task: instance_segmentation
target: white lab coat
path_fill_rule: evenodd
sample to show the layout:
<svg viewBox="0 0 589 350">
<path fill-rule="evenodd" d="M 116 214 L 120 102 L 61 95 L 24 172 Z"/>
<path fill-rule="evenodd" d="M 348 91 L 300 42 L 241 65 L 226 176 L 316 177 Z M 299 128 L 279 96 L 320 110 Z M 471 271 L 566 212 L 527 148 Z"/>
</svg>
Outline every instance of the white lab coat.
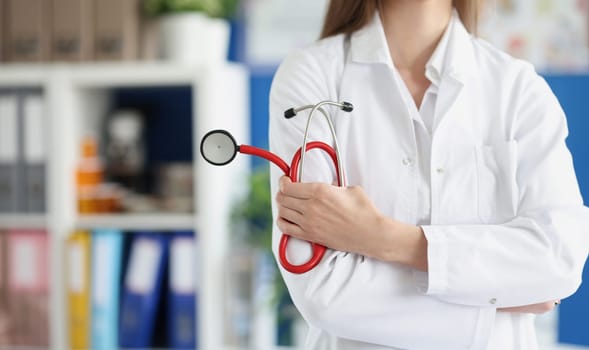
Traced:
<svg viewBox="0 0 589 350">
<path fill-rule="evenodd" d="M 589 213 L 582 203 L 570 154 L 565 144 L 567 133 L 565 116 L 551 90 L 530 64 L 509 57 L 481 40 L 471 37 L 454 14 L 436 105 L 436 121 L 431 140 L 430 223 L 422 225 L 428 242 L 429 273 L 348 253 L 328 250 L 320 265 L 307 274 L 297 275 L 281 270 L 295 304 L 311 328 L 305 349 L 449 349 L 537 349 L 532 315 L 496 312 L 496 308 L 525 305 L 564 298 L 575 292 L 581 281 L 582 268 L 588 253 Z M 383 214 L 403 222 L 417 224 L 416 212 L 418 207 L 416 169 L 408 160 L 424 156 L 417 153 L 414 124 L 394 89 L 393 68 L 380 21 L 377 15 L 370 24 L 348 37 L 340 35 L 325 39 L 289 55 L 279 68 L 272 86 L 270 101 L 270 149 L 288 161 L 302 142 L 306 113 L 286 121 L 282 112 L 289 108 L 328 100 L 352 102 L 356 108 L 351 114 L 330 109 L 347 169 L 348 185 L 361 185 Z M 331 161 L 313 150 L 306 159 L 304 181 L 333 182 L 335 177 Z M 301 263 L 308 257 L 308 244 L 291 240 L 288 252 L 290 260 Z M 331 141 L 326 122 L 318 114 L 311 130 L 311 140 Z M 280 170 L 272 169 L 272 193 L 276 194 Z M 276 255 L 280 233 L 276 226 L 273 233 L 273 249 Z"/>
</svg>

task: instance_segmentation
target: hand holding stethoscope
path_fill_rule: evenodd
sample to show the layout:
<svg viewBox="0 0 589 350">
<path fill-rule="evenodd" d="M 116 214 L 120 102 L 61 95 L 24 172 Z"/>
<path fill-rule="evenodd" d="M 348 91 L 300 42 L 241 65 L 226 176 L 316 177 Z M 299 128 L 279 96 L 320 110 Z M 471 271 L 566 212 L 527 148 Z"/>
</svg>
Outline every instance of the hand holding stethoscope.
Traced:
<svg viewBox="0 0 589 350">
<path fill-rule="evenodd" d="M 290 166 L 278 156 L 266 150 L 247 145 L 238 145 L 230 133 L 224 130 L 214 130 L 207 133 L 203 138 L 200 145 L 201 155 L 211 164 L 220 166 L 230 163 L 238 153 L 248 154 L 261 157 L 275 164 L 294 182 L 301 181 L 303 173 L 303 168 L 306 151 L 317 148 L 327 153 L 333 161 L 338 178 L 337 182 L 338 186 L 346 186 L 342 162 L 334 126 L 329 116 L 322 106 L 327 105 L 335 106 L 346 112 L 351 112 L 353 108 L 352 104 L 345 102 L 322 101 L 314 105 L 307 105 L 296 108 L 291 108 L 284 112 L 285 118 L 290 119 L 303 110 L 311 109 L 307 121 L 302 146 L 295 152 Z M 283 233 L 279 247 L 279 259 L 282 266 L 290 273 L 301 274 L 309 271 L 318 265 L 324 255 L 326 247 L 316 243 L 312 243 L 312 256 L 310 260 L 300 265 L 291 264 L 288 260 L 286 254 L 288 242 L 290 237 L 287 233 Z M 313 117 L 316 111 L 320 112 L 328 123 L 334 143 L 334 148 L 323 142 L 317 141 L 307 142 L 309 128 Z"/>
</svg>

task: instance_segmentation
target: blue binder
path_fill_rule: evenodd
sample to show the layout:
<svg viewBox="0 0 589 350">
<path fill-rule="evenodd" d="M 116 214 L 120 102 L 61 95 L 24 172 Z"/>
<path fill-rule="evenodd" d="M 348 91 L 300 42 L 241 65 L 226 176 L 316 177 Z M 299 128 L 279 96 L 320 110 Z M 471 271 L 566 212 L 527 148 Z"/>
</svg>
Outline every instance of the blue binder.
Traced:
<svg viewBox="0 0 589 350">
<path fill-rule="evenodd" d="M 118 348 L 118 324 L 120 288 L 121 264 L 123 238 L 121 230 L 111 229 L 98 229 L 93 232 L 92 247 L 92 300 L 92 320 L 91 345 L 93 350 L 112 350 Z"/>
<path fill-rule="evenodd" d="M 169 272 L 168 297 L 168 346 L 174 349 L 193 349 L 197 348 L 197 329 L 198 325 L 197 298 L 198 274 L 196 269 L 199 269 L 198 258 L 198 251 L 195 235 L 191 232 L 176 232 L 173 237 L 170 243 Z"/>
<path fill-rule="evenodd" d="M 165 235 L 154 233 L 139 233 L 133 236 L 127 268 L 123 283 L 123 289 L 120 320 L 119 346 L 125 348 L 149 348 L 153 338 L 156 315 L 160 299 L 163 277 L 167 263 L 168 246 L 168 240 Z"/>
</svg>

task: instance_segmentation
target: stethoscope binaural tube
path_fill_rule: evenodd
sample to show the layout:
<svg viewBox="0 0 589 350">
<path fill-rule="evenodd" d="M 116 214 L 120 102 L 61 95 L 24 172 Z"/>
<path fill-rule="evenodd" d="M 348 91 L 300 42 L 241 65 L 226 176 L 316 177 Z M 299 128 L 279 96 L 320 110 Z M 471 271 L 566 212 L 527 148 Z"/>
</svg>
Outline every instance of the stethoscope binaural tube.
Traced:
<svg viewBox="0 0 589 350">
<path fill-rule="evenodd" d="M 200 150 L 205 160 L 214 165 L 225 165 L 232 161 L 238 152 L 263 158 L 277 165 L 294 183 L 301 180 L 305 153 L 312 149 L 320 149 L 327 153 L 333 161 L 338 178 L 337 182 L 338 186 L 345 186 L 345 179 L 334 128 L 330 118 L 320 106 L 327 105 L 334 105 L 349 113 L 354 108 L 350 103 L 342 102 L 323 101 L 317 104 L 288 109 L 284 114 L 287 119 L 294 117 L 299 112 L 306 109 L 311 109 L 307 123 L 302 147 L 300 147 L 294 155 L 290 166 L 282 159 L 269 151 L 248 145 L 238 145 L 232 135 L 224 130 L 214 130 L 207 133 L 201 141 Z M 283 233 L 279 245 L 279 262 L 288 271 L 295 274 L 302 274 L 308 272 L 320 263 L 326 251 L 326 246 L 311 242 L 312 256 L 306 263 L 296 265 L 289 262 L 287 256 L 287 248 L 290 237 L 287 233 Z M 323 114 L 329 125 L 333 137 L 335 149 L 323 142 L 317 141 L 307 142 L 309 126 L 315 111 L 319 110 Z"/>
<path fill-rule="evenodd" d="M 337 102 L 326 100 L 327 101 L 322 101 L 314 105 L 307 105 L 296 108 L 292 108 L 285 111 L 284 114 L 285 118 L 290 119 L 294 117 L 299 112 L 310 108 L 311 110 L 308 116 L 301 149 L 306 149 L 306 145 L 310 128 L 311 122 L 316 111 L 321 112 L 329 126 L 329 129 L 333 139 L 336 156 L 336 160 L 334 162 L 339 170 L 337 172 L 339 186 L 346 186 L 345 176 L 343 171 L 344 167 L 334 126 L 331 119 L 322 106 L 327 105 L 335 106 L 346 112 L 352 112 L 354 107 L 350 102 Z M 306 152 L 303 152 L 301 157 L 298 180 L 302 182 L 305 156 Z"/>
</svg>

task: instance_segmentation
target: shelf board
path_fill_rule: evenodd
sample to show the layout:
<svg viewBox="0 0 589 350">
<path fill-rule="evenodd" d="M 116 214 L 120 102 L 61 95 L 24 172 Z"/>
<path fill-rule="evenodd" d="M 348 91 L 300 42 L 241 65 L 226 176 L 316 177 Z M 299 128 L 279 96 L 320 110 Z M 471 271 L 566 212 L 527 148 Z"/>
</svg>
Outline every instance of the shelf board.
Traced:
<svg viewBox="0 0 589 350">
<path fill-rule="evenodd" d="M 94 63 L 78 65 L 72 69 L 72 76 L 73 80 L 78 86 L 87 87 L 134 87 L 158 85 L 191 85 L 200 74 L 202 67 L 186 65 L 181 65 L 158 62 L 119 62 L 115 63 Z"/>
<path fill-rule="evenodd" d="M 29 86 L 38 87 L 43 87 L 46 85 L 49 75 L 45 65 L 40 64 L 22 63 L 12 63 L 8 64 L 4 63 L 0 65 L 0 84 L 4 87 L 31 87 Z"/>
<path fill-rule="evenodd" d="M 0 85 L 17 87 L 24 86 L 45 86 L 54 71 L 67 75 L 68 80 L 80 87 L 87 88 L 99 88 L 157 86 L 191 85 L 205 76 L 207 71 L 220 68 L 237 67 L 238 65 L 228 62 L 209 65 L 195 65 L 183 64 L 161 61 L 132 61 L 128 62 L 91 62 L 71 64 L 63 63 L 20 63 L 0 64 Z"/>
<path fill-rule="evenodd" d="M 76 223 L 76 227 L 82 229 L 109 228 L 116 228 L 124 231 L 147 230 L 195 230 L 197 227 L 197 217 L 193 214 L 179 214 L 157 213 L 146 213 L 144 214 L 131 214 L 97 215 L 80 215 Z"/>
<path fill-rule="evenodd" d="M 0 214 L 0 229 L 28 228 L 33 229 L 43 228 L 43 229 L 47 227 L 47 216 L 44 214 Z"/>
</svg>

